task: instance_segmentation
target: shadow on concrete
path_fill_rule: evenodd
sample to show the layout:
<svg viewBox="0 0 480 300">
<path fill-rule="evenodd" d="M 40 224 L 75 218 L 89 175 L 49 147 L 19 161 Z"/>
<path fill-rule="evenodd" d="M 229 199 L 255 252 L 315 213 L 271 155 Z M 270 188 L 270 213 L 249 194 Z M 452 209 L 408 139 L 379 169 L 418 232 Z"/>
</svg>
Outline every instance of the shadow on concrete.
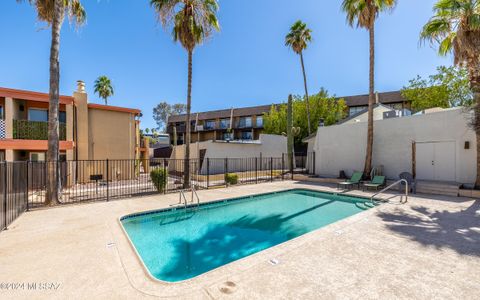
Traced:
<svg viewBox="0 0 480 300">
<path fill-rule="evenodd" d="M 438 249 L 447 248 L 453 250 L 461 255 L 480 256 L 480 201 L 475 201 L 472 205 L 463 210 L 454 212 L 446 211 L 432 211 L 424 206 L 419 206 L 411 207 L 416 214 L 407 214 L 402 210 L 396 210 L 393 212 L 381 212 L 377 215 L 382 218 L 386 223 L 386 227 L 395 233 L 403 235 L 414 241 L 426 246 L 432 246 Z"/>
</svg>

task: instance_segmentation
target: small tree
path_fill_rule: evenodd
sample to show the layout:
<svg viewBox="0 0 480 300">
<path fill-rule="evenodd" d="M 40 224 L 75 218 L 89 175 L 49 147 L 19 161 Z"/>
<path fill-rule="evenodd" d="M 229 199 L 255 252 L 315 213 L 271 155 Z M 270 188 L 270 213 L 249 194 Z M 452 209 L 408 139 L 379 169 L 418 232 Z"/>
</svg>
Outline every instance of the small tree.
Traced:
<svg viewBox="0 0 480 300">
<path fill-rule="evenodd" d="M 108 105 L 108 98 L 114 95 L 114 91 L 111 80 L 106 76 L 100 76 L 95 80 L 94 87 L 94 92 L 98 94 L 100 98 L 104 99 L 105 105 Z"/>
<path fill-rule="evenodd" d="M 409 85 L 402 89 L 402 93 L 403 97 L 411 101 L 412 111 L 419 111 L 435 107 L 447 108 L 459 106 L 470 106 L 473 101 L 473 95 L 469 85 L 468 71 L 464 68 L 450 67 L 441 66 L 437 68 L 438 73 L 430 76 L 426 79 L 419 76 L 409 81 Z"/>
<path fill-rule="evenodd" d="M 168 117 L 185 113 L 186 111 L 186 106 L 187 105 L 178 103 L 176 104 L 170 104 L 166 102 L 160 102 L 157 106 L 153 108 L 153 117 L 156 123 L 157 123 L 157 127 L 165 132 L 168 120 Z"/>
</svg>

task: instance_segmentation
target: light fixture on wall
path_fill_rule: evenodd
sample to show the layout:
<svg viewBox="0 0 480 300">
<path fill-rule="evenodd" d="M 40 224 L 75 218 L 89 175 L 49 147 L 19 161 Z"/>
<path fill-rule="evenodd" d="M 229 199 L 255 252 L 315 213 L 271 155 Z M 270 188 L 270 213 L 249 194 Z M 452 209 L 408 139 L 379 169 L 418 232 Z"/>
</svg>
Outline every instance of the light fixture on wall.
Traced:
<svg viewBox="0 0 480 300">
<path fill-rule="evenodd" d="M 464 145 L 464 149 L 470 149 L 470 142 L 469 141 L 465 141 Z"/>
</svg>

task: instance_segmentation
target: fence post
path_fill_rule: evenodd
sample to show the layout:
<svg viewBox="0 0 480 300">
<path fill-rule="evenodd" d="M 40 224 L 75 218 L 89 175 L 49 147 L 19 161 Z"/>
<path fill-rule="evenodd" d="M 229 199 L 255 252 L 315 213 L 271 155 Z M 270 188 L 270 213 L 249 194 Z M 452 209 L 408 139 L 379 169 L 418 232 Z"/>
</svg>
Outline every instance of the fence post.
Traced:
<svg viewBox="0 0 480 300">
<path fill-rule="evenodd" d="M 27 178 L 26 183 L 27 181 L 26 192 L 26 196 L 27 194 L 26 201 L 26 211 L 30 210 L 29 209 L 29 187 L 30 181 L 29 170 L 29 166 L 30 162 L 29 159 L 26 163 L 26 168 L 27 172 L 26 176 Z"/>
<path fill-rule="evenodd" d="M 258 159 L 259 158 L 255 157 L 255 179 L 257 185 L 258 183 Z"/>
<path fill-rule="evenodd" d="M 228 173 L 228 158 L 225 158 L 224 165 L 224 177 L 225 185 L 227 185 L 226 178 L 226 177 Z"/>
<path fill-rule="evenodd" d="M 168 176 L 166 168 L 167 160 L 168 159 L 164 158 L 163 167 L 163 173 L 165 177 L 164 183 L 164 187 L 163 189 L 165 195 L 167 193 L 168 185 L 169 176 Z"/>
<path fill-rule="evenodd" d="M 4 163 L 4 193 L 3 197 L 4 203 L 3 201 L 4 217 L 4 229 L 7 230 L 7 190 L 8 189 L 7 180 L 8 173 L 7 172 L 7 166 L 8 164 L 6 160 Z"/>
<path fill-rule="evenodd" d="M 209 181 L 210 177 L 209 179 L 210 171 L 210 161 L 208 157 L 207 160 L 207 190 L 209 187 Z"/>
<path fill-rule="evenodd" d="M 281 166 L 282 170 L 281 171 L 281 177 L 283 182 L 284 178 L 284 153 L 282 153 L 282 159 Z"/>
<path fill-rule="evenodd" d="M 294 180 L 294 163 L 295 155 L 294 157 L 293 153 L 291 153 L 289 154 L 290 160 L 290 165 L 289 167 L 291 175 L 291 180 Z"/>
<path fill-rule="evenodd" d="M 313 162 L 312 171 L 313 169 L 312 175 L 315 175 L 316 174 L 315 170 L 316 164 L 316 153 L 314 152 L 311 153 L 313 157 Z"/>
<path fill-rule="evenodd" d="M 107 201 L 109 201 L 109 159 L 106 159 L 106 179 L 107 195 Z"/>
<path fill-rule="evenodd" d="M 273 157 L 270 157 L 270 168 L 271 182 L 273 182 Z"/>
</svg>

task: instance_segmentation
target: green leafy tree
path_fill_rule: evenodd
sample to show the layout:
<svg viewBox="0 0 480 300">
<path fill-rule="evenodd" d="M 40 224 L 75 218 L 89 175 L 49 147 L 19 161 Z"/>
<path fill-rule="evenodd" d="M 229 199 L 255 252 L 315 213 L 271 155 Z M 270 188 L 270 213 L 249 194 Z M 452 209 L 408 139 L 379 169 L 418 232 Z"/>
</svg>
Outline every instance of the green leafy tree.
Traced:
<svg viewBox="0 0 480 300">
<path fill-rule="evenodd" d="M 421 41 L 427 41 L 433 44 L 439 44 L 438 50 L 440 55 L 446 55 L 453 52 L 454 60 L 454 64 L 467 68 L 471 91 L 473 92 L 474 114 L 472 125 L 476 133 L 477 140 L 480 141 L 480 34 L 480 1 L 474 0 L 439 0 L 434 6 L 434 15 L 424 26 L 420 36 Z M 477 176 L 475 186 L 480 187 L 480 143 L 477 142 Z"/>
<path fill-rule="evenodd" d="M 57 163 L 59 160 L 59 100 L 60 70 L 59 56 L 60 44 L 60 34 L 65 15 L 69 17 L 70 21 L 74 23 L 78 26 L 84 24 L 86 17 L 86 13 L 80 1 L 78 0 L 25 0 L 36 8 L 37 18 L 41 21 L 47 23 L 51 30 L 50 65 L 49 101 L 48 142 L 47 159 L 48 163 L 46 188 L 47 192 L 46 205 L 58 204 L 61 191 L 61 184 L 60 169 Z M 20 0 L 16 2 L 24 2 Z"/>
<path fill-rule="evenodd" d="M 411 101 L 412 105 L 412 110 L 415 112 L 435 107 L 447 108 L 459 106 L 470 106 L 473 100 L 473 96 L 469 84 L 468 72 L 465 68 L 449 67 L 441 66 L 437 68 L 438 73 L 430 76 L 426 79 L 419 76 L 409 81 L 409 85 L 402 89 L 402 93 L 403 97 Z"/>
<path fill-rule="evenodd" d="M 212 35 L 213 31 L 220 29 L 219 23 L 216 14 L 219 8 L 217 0 L 150 0 L 150 4 L 155 10 L 161 23 L 165 27 L 173 27 L 172 33 L 174 41 L 179 41 L 182 46 L 188 53 L 188 86 L 187 90 L 186 125 L 185 153 L 184 166 L 184 188 L 190 187 L 190 166 L 189 162 L 190 156 L 190 147 L 191 125 L 190 118 L 191 108 L 192 62 L 193 52 L 196 46 L 201 44 Z"/>
<path fill-rule="evenodd" d="M 186 105 L 184 104 L 176 103 L 178 104 L 170 104 L 166 102 L 162 102 L 157 105 L 157 106 L 153 108 L 153 117 L 159 129 L 163 130 L 165 133 L 169 115 L 170 116 L 182 114 L 185 113 L 186 109 Z"/>
<path fill-rule="evenodd" d="M 325 125 L 333 125 L 346 116 L 347 107 L 344 100 L 329 96 L 327 91 L 322 90 L 317 94 L 313 95 L 309 98 L 309 102 L 312 124 L 319 124 L 320 120 L 324 120 Z M 264 116 L 264 127 L 265 133 L 274 134 L 283 134 L 288 132 L 287 127 L 288 111 L 287 104 L 283 103 L 283 104 L 272 106 L 270 111 Z M 300 145 L 303 139 L 308 136 L 307 113 L 303 98 L 296 96 L 292 98 L 293 118 L 293 122 L 292 126 L 300 128 L 300 132 L 295 137 L 295 144 Z"/>
<path fill-rule="evenodd" d="M 114 95 L 114 91 L 111 80 L 106 76 L 100 76 L 95 80 L 94 87 L 94 92 L 98 94 L 100 98 L 104 99 L 105 105 L 108 105 L 108 98 Z"/>
<path fill-rule="evenodd" d="M 285 45 L 291 48 L 294 52 L 300 56 L 300 60 L 301 64 L 304 83 L 305 95 L 305 102 L 307 113 L 308 134 L 312 133 L 311 132 L 310 114 L 309 103 L 309 98 L 305 68 L 304 63 L 303 52 L 311 41 L 312 39 L 311 34 L 312 30 L 308 29 L 306 24 L 299 20 L 293 24 L 290 30 L 285 39 Z"/>
<path fill-rule="evenodd" d="M 377 18 L 382 11 L 393 9 L 396 3 L 396 0 L 343 0 L 342 7 L 347 16 L 347 21 L 349 25 L 353 27 L 355 25 L 358 27 L 367 29 L 369 33 L 370 54 L 369 81 L 369 92 L 368 115 L 368 128 L 367 141 L 366 156 L 364 168 L 364 175 L 368 176 L 372 168 L 373 146 L 373 107 L 375 103 L 375 87 L 374 82 L 375 78 L 374 74 L 375 66 L 375 23 Z"/>
</svg>

